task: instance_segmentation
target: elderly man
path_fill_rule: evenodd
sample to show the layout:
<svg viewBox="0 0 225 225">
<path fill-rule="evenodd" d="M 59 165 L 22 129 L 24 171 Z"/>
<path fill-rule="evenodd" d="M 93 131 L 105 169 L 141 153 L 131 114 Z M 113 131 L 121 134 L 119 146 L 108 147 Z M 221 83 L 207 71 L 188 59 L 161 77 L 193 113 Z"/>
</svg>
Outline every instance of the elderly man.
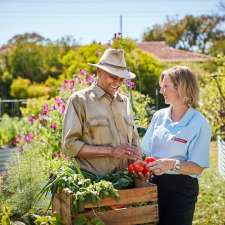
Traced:
<svg viewBox="0 0 225 225">
<path fill-rule="evenodd" d="M 97 74 L 98 78 L 95 84 L 83 90 L 76 92 L 70 97 L 65 113 L 63 128 L 63 151 L 65 155 L 71 158 L 76 158 L 81 168 L 89 171 L 98 175 L 104 175 L 115 170 L 127 168 L 128 160 L 135 160 L 140 159 L 141 155 L 139 148 L 139 141 L 137 132 L 133 118 L 131 105 L 127 97 L 119 93 L 119 88 L 125 79 L 134 79 L 136 75 L 128 71 L 126 64 L 123 50 L 113 49 L 106 49 L 98 64 L 89 64 L 97 68 Z"/>
</svg>

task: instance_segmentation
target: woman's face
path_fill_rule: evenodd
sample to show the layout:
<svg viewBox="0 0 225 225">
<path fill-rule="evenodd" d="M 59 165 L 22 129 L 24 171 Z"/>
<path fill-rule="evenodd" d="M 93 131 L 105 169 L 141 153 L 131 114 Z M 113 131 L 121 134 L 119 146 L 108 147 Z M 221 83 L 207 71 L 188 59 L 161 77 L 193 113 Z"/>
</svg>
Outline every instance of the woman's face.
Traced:
<svg viewBox="0 0 225 225">
<path fill-rule="evenodd" d="M 160 92 L 164 97 L 165 103 L 168 104 L 173 105 L 175 103 L 179 102 L 181 100 L 176 87 L 173 84 L 169 76 L 167 75 L 166 74 L 160 84 Z"/>
</svg>

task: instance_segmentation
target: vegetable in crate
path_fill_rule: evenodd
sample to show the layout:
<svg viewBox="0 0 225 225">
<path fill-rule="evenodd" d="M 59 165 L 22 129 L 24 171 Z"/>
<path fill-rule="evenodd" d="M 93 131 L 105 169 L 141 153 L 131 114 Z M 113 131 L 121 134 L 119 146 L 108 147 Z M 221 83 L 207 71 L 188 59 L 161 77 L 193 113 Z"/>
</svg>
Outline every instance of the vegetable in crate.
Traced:
<svg viewBox="0 0 225 225">
<path fill-rule="evenodd" d="M 69 189 L 73 192 L 73 207 L 75 212 L 82 212 L 84 208 L 83 208 L 85 203 L 96 203 L 103 198 L 107 197 L 118 198 L 118 191 L 115 189 L 110 181 L 102 180 L 97 181 L 89 179 L 90 178 L 85 178 L 75 160 L 72 162 L 66 163 L 62 166 L 54 173 L 50 176 L 48 181 L 37 196 L 37 201 L 44 195 L 52 194 L 52 198 L 50 203 L 51 205 L 54 196 L 58 191 L 62 191 L 65 187 Z"/>
</svg>

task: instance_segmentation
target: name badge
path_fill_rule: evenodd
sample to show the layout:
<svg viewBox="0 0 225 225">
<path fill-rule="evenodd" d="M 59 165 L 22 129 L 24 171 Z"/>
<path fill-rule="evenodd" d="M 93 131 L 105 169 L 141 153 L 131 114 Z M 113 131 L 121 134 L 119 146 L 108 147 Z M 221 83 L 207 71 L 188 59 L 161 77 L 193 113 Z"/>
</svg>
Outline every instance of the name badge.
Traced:
<svg viewBox="0 0 225 225">
<path fill-rule="evenodd" d="M 175 137 L 171 140 L 176 141 L 181 143 L 185 143 L 184 144 L 188 142 L 186 141 L 188 140 L 180 138 L 176 137 Z"/>
</svg>

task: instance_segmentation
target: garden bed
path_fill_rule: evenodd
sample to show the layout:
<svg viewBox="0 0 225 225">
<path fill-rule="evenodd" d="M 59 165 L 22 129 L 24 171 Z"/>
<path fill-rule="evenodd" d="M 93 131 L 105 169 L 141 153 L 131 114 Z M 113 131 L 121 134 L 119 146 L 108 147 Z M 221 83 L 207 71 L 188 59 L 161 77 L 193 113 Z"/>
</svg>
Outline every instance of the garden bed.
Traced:
<svg viewBox="0 0 225 225">
<path fill-rule="evenodd" d="M 146 224 L 157 224 L 158 220 L 157 190 L 156 185 L 152 184 L 147 185 L 149 186 L 122 190 L 119 191 L 120 200 L 116 200 L 112 198 L 104 198 L 97 205 L 91 204 L 85 204 L 85 212 L 81 214 L 88 218 L 98 217 L 107 225 L 123 225 Z M 64 189 L 62 192 L 58 193 L 54 196 L 53 203 L 53 212 L 58 213 L 61 217 L 63 224 L 68 225 L 73 225 L 76 218 L 79 214 L 75 214 L 72 209 L 73 196 L 73 192 L 68 189 Z"/>
</svg>

